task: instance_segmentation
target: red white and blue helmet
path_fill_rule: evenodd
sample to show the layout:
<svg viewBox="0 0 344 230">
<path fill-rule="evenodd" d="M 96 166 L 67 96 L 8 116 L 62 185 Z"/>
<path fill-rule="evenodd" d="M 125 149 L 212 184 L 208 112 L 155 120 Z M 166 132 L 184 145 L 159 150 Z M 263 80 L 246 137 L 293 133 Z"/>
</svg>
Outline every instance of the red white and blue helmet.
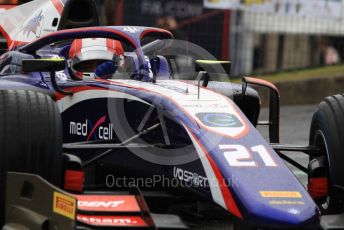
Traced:
<svg viewBox="0 0 344 230">
<path fill-rule="evenodd" d="M 78 79 L 91 78 L 95 78 L 95 68 L 102 63 L 106 61 L 112 61 L 118 66 L 123 65 L 124 61 L 124 51 L 122 46 L 120 42 L 116 40 L 105 38 L 87 38 L 83 39 L 75 39 L 72 44 L 69 52 L 69 56 L 68 65 L 74 76 Z"/>
</svg>

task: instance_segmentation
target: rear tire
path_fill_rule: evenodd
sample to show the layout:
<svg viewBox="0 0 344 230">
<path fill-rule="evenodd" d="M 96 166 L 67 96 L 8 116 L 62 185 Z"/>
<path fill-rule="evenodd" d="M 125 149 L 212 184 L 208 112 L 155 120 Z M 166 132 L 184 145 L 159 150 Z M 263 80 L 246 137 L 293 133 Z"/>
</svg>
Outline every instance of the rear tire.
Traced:
<svg viewBox="0 0 344 230">
<path fill-rule="evenodd" d="M 327 195 L 323 197 L 317 198 L 315 200 L 324 214 L 329 213 L 338 213 L 343 211 L 343 206 L 344 190 L 339 188 L 344 186 L 344 140 L 344 95 L 335 95 L 326 98 L 323 102 L 320 103 L 317 110 L 314 114 L 312 119 L 310 133 L 310 144 L 316 147 L 321 151 L 318 153 L 314 153 L 310 155 L 310 160 L 319 159 L 317 163 L 325 169 L 318 170 L 324 175 L 317 175 L 317 177 L 322 177 L 327 178 L 327 190 Z M 313 176 L 309 174 L 309 180 Z"/>
<path fill-rule="evenodd" d="M 62 178 L 62 129 L 60 113 L 53 100 L 47 95 L 36 92 L 21 90 L 0 90 L 0 185 L 0 226 L 4 224 L 5 210 L 5 199 L 6 171 L 12 171 L 34 173 L 39 175 L 56 185 L 60 185 Z"/>
</svg>

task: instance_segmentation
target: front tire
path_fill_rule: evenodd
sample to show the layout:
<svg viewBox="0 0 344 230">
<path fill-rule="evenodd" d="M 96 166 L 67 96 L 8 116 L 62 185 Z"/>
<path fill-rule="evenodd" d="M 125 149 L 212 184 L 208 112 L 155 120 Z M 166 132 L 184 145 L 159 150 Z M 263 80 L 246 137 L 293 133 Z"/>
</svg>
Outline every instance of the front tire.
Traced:
<svg viewBox="0 0 344 230">
<path fill-rule="evenodd" d="M 53 100 L 47 95 L 36 92 L 21 90 L 0 90 L 0 129 L 1 127 L 0 137 L 0 227 L 4 224 L 5 210 L 5 199 L 6 171 L 12 171 L 34 173 L 39 175 L 56 185 L 60 185 L 62 178 L 62 126 L 60 114 Z"/>
<path fill-rule="evenodd" d="M 309 141 L 311 146 L 315 146 L 319 151 L 310 155 L 310 163 L 309 182 L 310 194 L 315 194 L 320 191 L 317 197 L 313 196 L 314 199 L 320 208 L 324 213 L 338 213 L 344 210 L 343 208 L 344 194 L 344 110 L 344 95 L 335 95 L 326 98 L 323 102 L 320 103 L 317 110 L 314 114 L 312 119 L 310 133 L 310 137 Z M 314 179 L 324 178 L 324 182 L 314 180 Z M 315 192 L 311 190 L 315 188 Z"/>
</svg>

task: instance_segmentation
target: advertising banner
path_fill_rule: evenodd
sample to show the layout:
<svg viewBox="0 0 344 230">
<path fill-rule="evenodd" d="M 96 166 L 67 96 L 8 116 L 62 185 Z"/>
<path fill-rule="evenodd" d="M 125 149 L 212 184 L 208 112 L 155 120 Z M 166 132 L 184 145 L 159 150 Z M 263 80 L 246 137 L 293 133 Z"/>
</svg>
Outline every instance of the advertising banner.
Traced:
<svg viewBox="0 0 344 230">
<path fill-rule="evenodd" d="M 204 6 L 205 8 L 216 9 L 238 9 L 240 5 L 240 0 L 204 0 Z"/>
<path fill-rule="evenodd" d="M 272 11 L 271 13 L 282 15 L 293 16 L 298 16 L 308 18 L 336 19 L 341 18 L 342 4 L 342 0 L 272 0 L 270 4 L 273 4 Z M 254 11 L 254 8 L 249 9 Z"/>
</svg>

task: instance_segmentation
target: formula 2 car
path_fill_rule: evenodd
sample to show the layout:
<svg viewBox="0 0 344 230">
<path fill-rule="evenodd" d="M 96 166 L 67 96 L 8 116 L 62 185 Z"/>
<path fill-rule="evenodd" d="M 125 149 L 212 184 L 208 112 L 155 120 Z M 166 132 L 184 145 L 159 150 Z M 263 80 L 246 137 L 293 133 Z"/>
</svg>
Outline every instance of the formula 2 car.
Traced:
<svg viewBox="0 0 344 230">
<path fill-rule="evenodd" d="M 177 217 L 159 216 L 149 212 L 174 213 L 173 207 L 179 202 L 197 202 L 201 200 L 213 204 L 233 216 L 238 228 L 255 228 L 318 229 L 320 222 L 320 210 L 308 192 L 300 183 L 285 164 L 283 159 L 311 173 L 310 189 L 314 198 L 324 199 L 339 204 L 341 199 L 331 193 L 323 192 L 324 186 L 316 187 L 315 180 L 327 181 L 328 161 L 323 160 L 330 148 L 318 148 L 331 140 L 323 125 L 328 121 L 315 114 L 311 145 L 304 147 L 284 145 L 279 145 L 279 95 L 277 89 L 270 83 L 254 78 L 245 78 L 242 85 L 228 83 L 229 63 L 210 60 L 198 60 L 200 56 L 174 40 L 171 33 L 162 29 L 130 26 L 75 28 L 37 35 L 35 28 L 40 28 L 50 22 L 42 17 L 41 8 L 37 8 L 33 19 L 23 20 L 31 25 L 25 29 L 4 30 L 10 50 L 1 56 L 0 65 L 0 122 L 2 130 L 0 141 L 1 154 L 0 179 L 2 188 L 6 185 L 0 192 L 1 206 L 5 207 L 0 212 L 5 229 L 53 229 L 88 229 L 104 227 L 167 228 L 186 228 Z M 121 42 L 125 46 L 124 68 L 108 79 L 86 78 L 77 80 L 66 63 L 72 41 L 81 38 L 110 38 Z M 257 92 L 247 85 L 256 85 L 266 87 L 270 90 L 270 118 L 268 122 L 258 122 L 260 102 Z M 308 153 L 313 157 L 308 170 L 288 158 L 282 151 L 299 151 Z M 56 23 L 62 28 L 79 27 L 87 23 L 72 21 L 70 14 L 61 14 Z M 271 145 L 255 130 L 258 124 L 269 125 Z M 71 10 L 77 1 L 53 1 L 46 4 L 69 4 Z M 322 133 L 323 141 L 319 141 L 318 133 Z M 39 39 L 28 38 L 35 33 Z M 179 51 L 171 54 L 171 47 Z M 68 25 L 62 25 L 64 16 Z M 219 82 L 224 76 L 228 82 Z M 56 18 L 49 18 L 53 23 Z M 338 182 L 330 181 L 331 185 Z"/>
</svg>

